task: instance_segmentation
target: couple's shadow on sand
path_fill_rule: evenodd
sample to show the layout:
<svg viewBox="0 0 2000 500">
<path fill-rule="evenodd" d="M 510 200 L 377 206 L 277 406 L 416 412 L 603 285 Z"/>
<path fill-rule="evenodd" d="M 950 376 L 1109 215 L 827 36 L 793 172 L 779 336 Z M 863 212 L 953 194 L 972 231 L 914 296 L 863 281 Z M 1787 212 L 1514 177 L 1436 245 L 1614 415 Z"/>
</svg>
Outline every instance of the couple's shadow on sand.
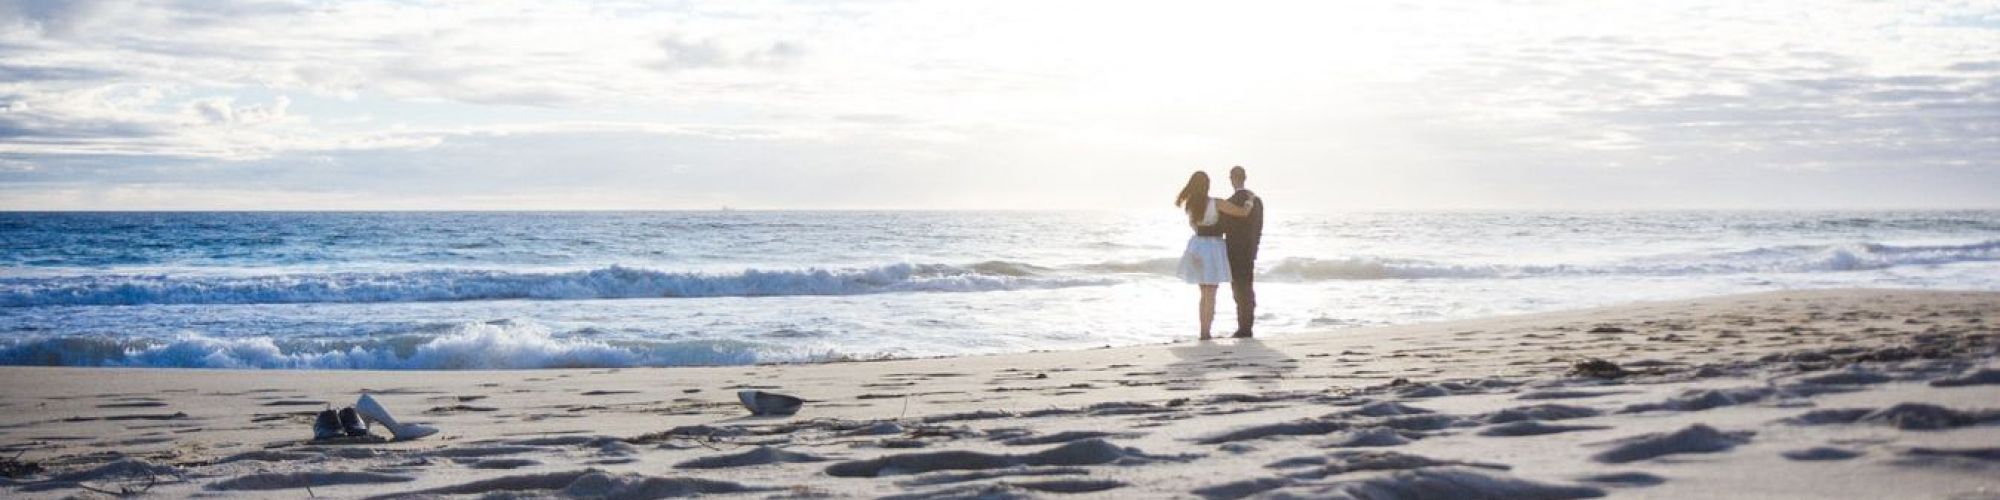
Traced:
<svg viewBox="0 0 2000 500">
<path fill-rule="evenodd" d="M 1269 347 L 1261 340 L 1254 338 L 1222 339 L 1175 346 L 1168 350 L 1178 358 L 1159 373 L 1170 389 L 1181 390 L 1199 389 L 1212 380 L 1237 379 L 1253 385 L 1276 382 L 1298 369 L 1298 361 L 1283 352 Z"/>
</svg>

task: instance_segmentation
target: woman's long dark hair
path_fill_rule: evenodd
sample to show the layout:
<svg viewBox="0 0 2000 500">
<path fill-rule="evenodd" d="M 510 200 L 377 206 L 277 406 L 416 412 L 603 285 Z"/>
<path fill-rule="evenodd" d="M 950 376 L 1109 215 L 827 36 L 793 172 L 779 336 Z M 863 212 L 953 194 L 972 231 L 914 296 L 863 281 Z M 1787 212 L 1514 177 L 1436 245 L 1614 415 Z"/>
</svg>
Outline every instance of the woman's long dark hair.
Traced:
<svg viewBox="0 0 2000 500">
<path fill-rule="evenodd" d="M 1187 213 L 1191 224 L 1199 224 L 1203 217 L 1210 201 L 1208 195 L 1210 184 L 1209 176 L 1203 171 L 1196 171 L 1191 176 L 1187 183 L 1176 199 L 1175 204 L 1184 208 Z"/>
</svg>

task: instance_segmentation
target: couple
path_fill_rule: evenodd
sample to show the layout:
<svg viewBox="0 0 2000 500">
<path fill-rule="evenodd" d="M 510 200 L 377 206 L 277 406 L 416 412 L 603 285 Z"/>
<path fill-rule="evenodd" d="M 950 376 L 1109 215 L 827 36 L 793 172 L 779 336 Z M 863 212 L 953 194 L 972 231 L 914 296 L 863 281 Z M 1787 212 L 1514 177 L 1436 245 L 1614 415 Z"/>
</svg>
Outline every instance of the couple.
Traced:
<svg viewBox="0 0 2000 500">
<path fill-rule="evenodd" d="M 1232 338 L 1251 338 L 1255 304 L 1253 276 L 1264 213 L 1261 199 L 1245 188 L 1246 172 L 1240 165 L 1230 169 L 1230 180 L 1235 192 L 1228 200 L 1208 197 L 1210 178 L 1204 171 L 1196 171 L 1176 199 L 1176 205 L 1183 208 L 1194 231 L 1180 260 L 1178 274 L 1187 282 L 1198 285 L 1201 291 L 1199 306 L 1200 340 L 1211 339 L 1211 324 L 1214 318 L 1215 298 L 1218 284 L 1226 281 L 1231 284 L 1236 306 L 1238 328 Z"/>
</svg>

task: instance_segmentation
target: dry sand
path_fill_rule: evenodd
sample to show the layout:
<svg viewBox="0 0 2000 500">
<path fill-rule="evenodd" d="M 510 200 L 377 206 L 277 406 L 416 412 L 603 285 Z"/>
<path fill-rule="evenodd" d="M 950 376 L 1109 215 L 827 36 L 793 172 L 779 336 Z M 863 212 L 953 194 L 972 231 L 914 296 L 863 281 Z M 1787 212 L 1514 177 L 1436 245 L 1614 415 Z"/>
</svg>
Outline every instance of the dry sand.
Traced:
<svg viewBox="0 0 2000 500">
<path fill-rule="evenodd" d="M 0 367 L 0 493 L 27 498 L 133 493 L 173 497 L 544 496 L 642 498 L 708 493 L 756 497 L 1259 497 L 1458 498 L 1715 497 L 2000 498 L 2000 292 L 1843 290 L 1772 293 L 1250 340 L 979 357 L 801 365 L 478 372 L 246 371 Z M 310 416 L 328 405 L 345 406 L 367 390 L 404 420 L 434 424 L 445 432 L 416 442 L 310 443 Z M 796 417 L 750 417 L 735 401 L 741 389 L 767 389 L 811 400 Z M 1625 373 L 1573 373 L 1577 361 L 1607 359 Z"/>
</svg>

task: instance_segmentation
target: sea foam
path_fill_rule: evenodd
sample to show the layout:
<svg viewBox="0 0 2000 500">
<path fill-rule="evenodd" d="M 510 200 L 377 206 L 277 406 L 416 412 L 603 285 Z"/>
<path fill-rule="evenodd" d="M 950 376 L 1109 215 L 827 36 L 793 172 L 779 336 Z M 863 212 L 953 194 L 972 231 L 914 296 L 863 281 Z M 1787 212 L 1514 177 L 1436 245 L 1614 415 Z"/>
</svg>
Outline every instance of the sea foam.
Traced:
<svg viewBox="0 0 2000 500">
<path fill-rule="evenodd" d="M 764 362 L 815 361 L 837 357 L 834 353 L 735 341 L 608 342 L 555 335 L 540 325 L 503 322 L 459 324 L 441 335 L 416 338 L 393 338 L 365 343 L 292 341 L 281 344 L 268 337 L 244 338 L 219 338 L 191 334 L 168 340 L 119 339 L 81 336 L 36 338 L 0 343 L 0 365 L 93 366 L 254 369 L 424 369 L 429 370 L 583 368 L 650 366 L 734 365 Z"/>
<path fill-rule="evenodd" d="M 620 266 L 578 271 L 545 273 L 450 269 L 381 273 L 307 273 L 240 275 L 105 274 L 74 276 L 29 276 L 0 278 L 0 307 L 85 305 L 341 303 L 431 302 L 485 300 L 588 300 L 597 299 L 856 295 L 905 292 L 982 292 L 1118 284 L 1120 274 L 1172 275 L 1178 259 L 1161 258 L 1136 261 L 1114 261 L 1058 268 L 1019 262 L 989 261 L 963 265 L 905 263 L 871 267 L 780 270 L 746 270 L 735 273 L 693 273 Z M 1729 252 L 1645 256 L 1600 263 L 1529 265 L 1458 263 L 1386 257 L 1287 257 L 1264 264 L 1261 279 L 1282 282 L 1400 279 L 1503 279 L 1574 276 L 1673 276 L 1761 273 L 1820 273 L 2000 261 L 2000 239 L 1960 245 L 1892 245 L 1876 243 L 1776 246 Z"/>
<path fill-rule="evenodd" d="M 1674 254 L 1629 258 L 1605 263 L 1529 265 L 1476 264 L 1379 257 L 1316 258 L 1290 257 L 1278 260 L 1259 274 L 1265 279 L 1279 281 L 1311 281 L 1393 279 L 1483 279 L 1564 276 L 1673 276 L 1760 273 L 1806 273 L 1874 270 L 1905 266 L 1927 266 L 1971 262 L 2000 261 L 2000 239 L 1957 245 L 1892 245 L 1877 243 L 1775 246 L 1739 251 L 1698 254 Z"/>
<path fill-rule="evenodd" d="M 937 264 L 902 264 L 848 269 L 748 270 L 733 274 L 687 273 L 618 266 L 574 272 L 534 273 L 481 270 L 431 270 L 391 273 L 353 273 L 192 276 L 158 274 L 0 278 L 0 307 L 67 305 L 346 303 L 413 302 L 526 299 L 537 300 L 838 295 L 904 292 L 972 292 L 1096 285 L 1111 283 L 1103 278 L 1039 275 L 1040 268 L 1025 264 L 994 261 L 964 266 Z"/>
</svg>

